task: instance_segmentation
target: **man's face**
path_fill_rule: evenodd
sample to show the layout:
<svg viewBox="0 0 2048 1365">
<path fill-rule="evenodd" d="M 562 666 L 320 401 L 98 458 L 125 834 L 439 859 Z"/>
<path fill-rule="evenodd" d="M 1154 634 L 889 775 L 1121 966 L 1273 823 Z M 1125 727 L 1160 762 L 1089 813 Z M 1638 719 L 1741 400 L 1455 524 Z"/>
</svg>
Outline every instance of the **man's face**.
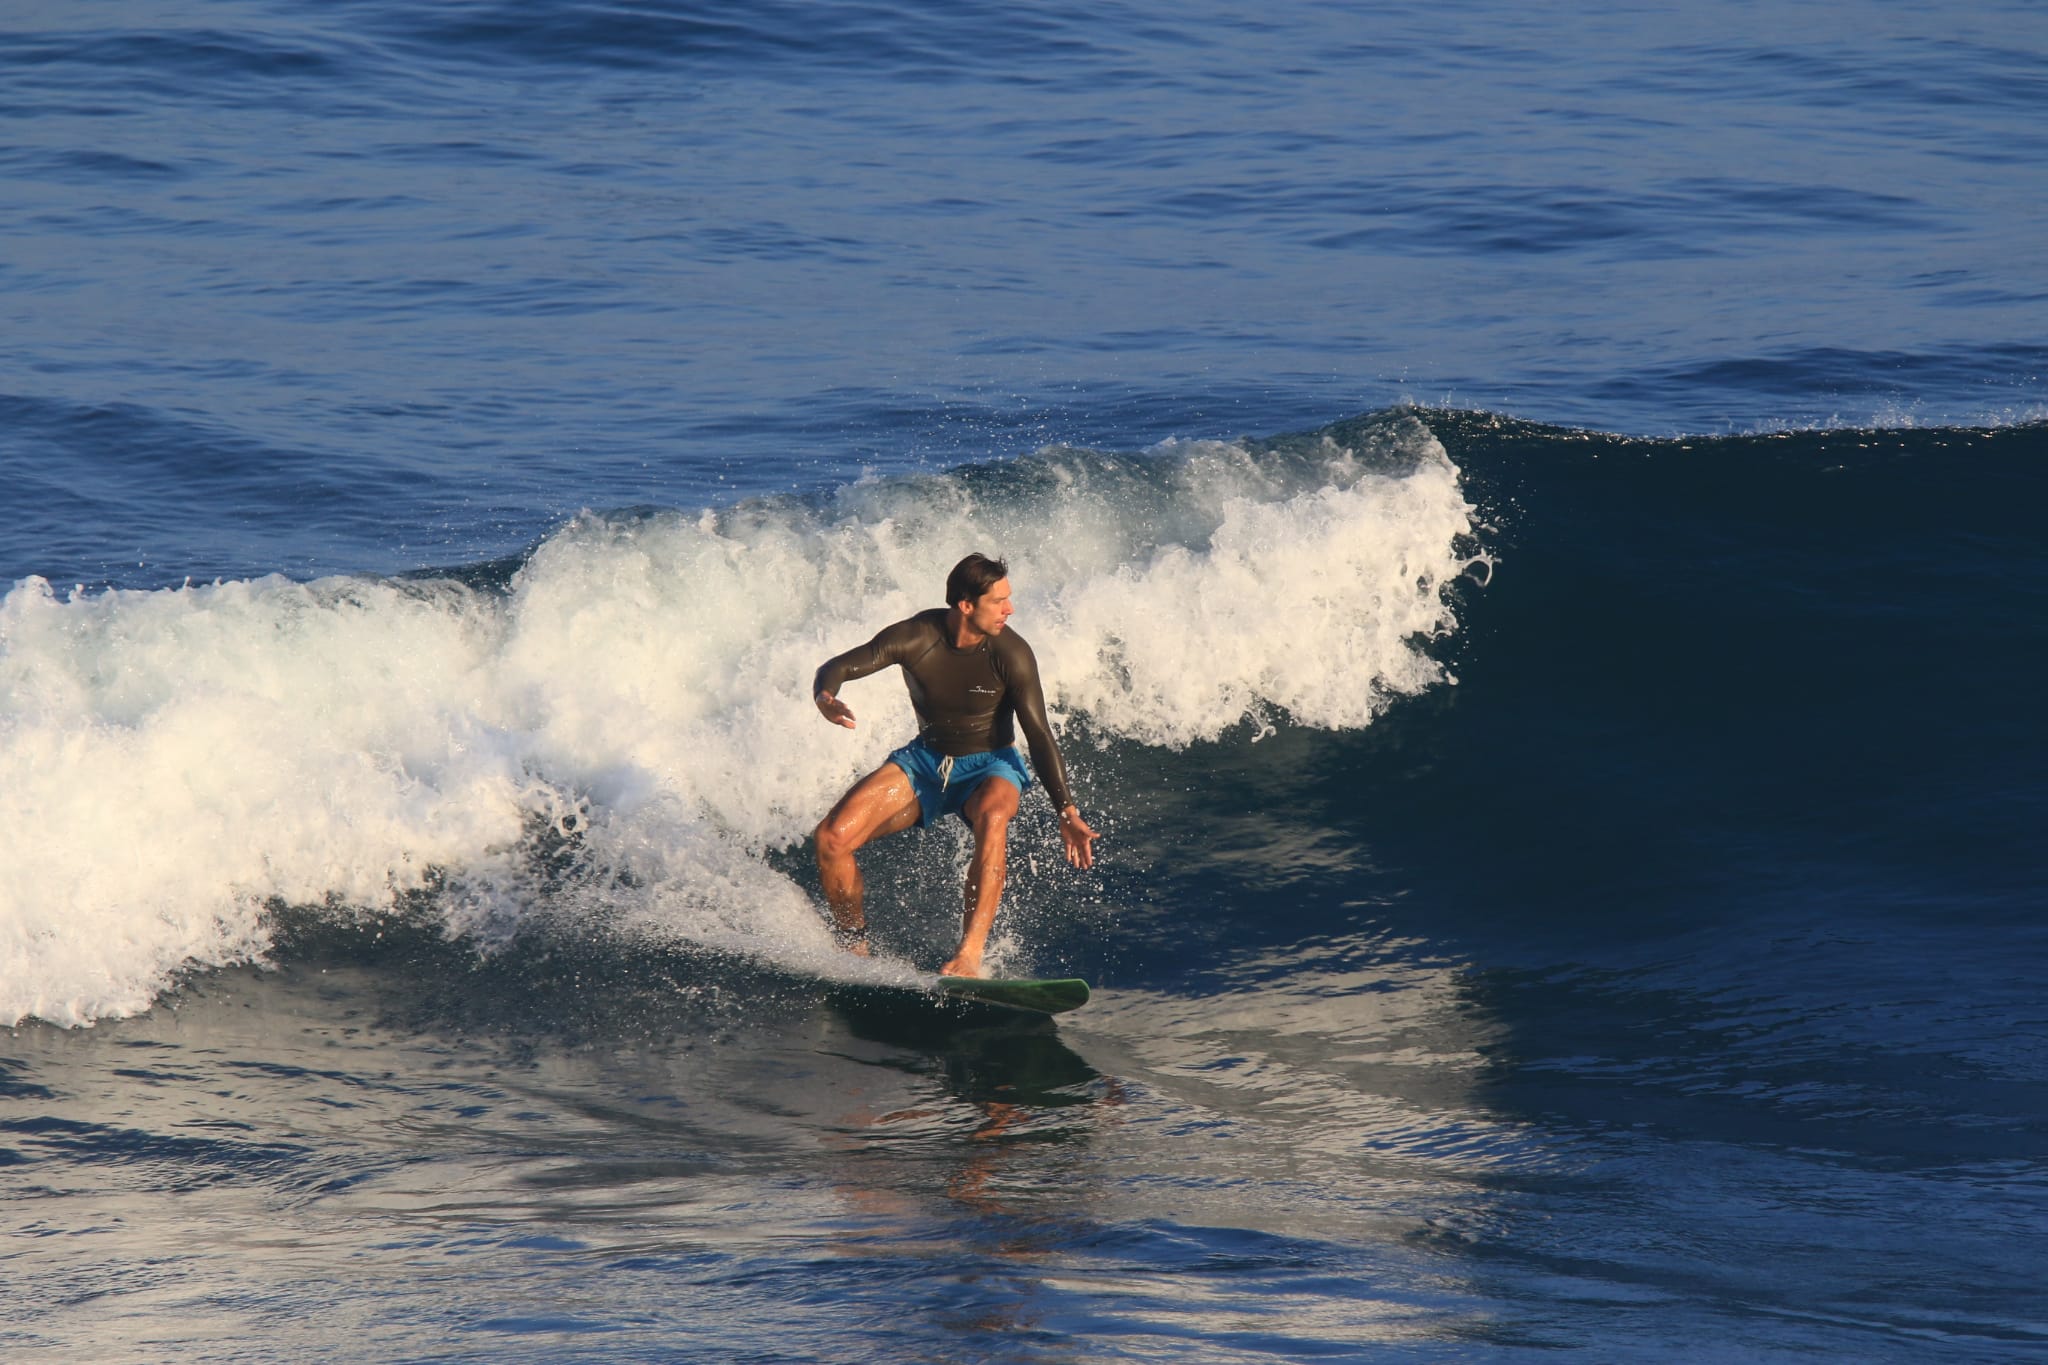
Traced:
<svg viewBox="0 0 2048 1365">
<path fill-rule="evenodd" d="M 972 629 L 984 635 L 1000 634 L 1012 612 L 1010 581 L 1005 578 L 997 581 L 978 599 L 972 603 L 967 613 L 967 620 Z"/>
</svg>

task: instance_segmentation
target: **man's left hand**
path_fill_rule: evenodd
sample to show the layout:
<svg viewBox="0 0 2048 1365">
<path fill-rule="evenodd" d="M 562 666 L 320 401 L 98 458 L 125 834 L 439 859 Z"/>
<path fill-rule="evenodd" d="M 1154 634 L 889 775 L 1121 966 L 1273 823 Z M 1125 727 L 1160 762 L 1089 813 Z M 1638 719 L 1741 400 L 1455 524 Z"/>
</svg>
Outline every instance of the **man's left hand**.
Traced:
<svg viewBox="0 0 2048 1365">
<path fill-rule="evenodd" d="M 1082 818 L 1077 807 L 1070 806 L 1060 815 L 1060 832 L 1068 862 L 1077 868 L 1086 869 L 1092 866 L 1092 842 L 1099 836 Z"/>
</svg>

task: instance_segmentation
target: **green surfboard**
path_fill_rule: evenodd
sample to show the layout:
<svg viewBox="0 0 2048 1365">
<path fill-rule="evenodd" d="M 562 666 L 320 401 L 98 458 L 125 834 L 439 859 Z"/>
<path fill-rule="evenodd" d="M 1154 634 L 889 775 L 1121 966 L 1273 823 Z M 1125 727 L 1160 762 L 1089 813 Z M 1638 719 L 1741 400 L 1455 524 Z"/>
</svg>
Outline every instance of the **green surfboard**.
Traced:
<svg viewBox="0 0 2048 1365">
<path fill-rule="evenodd" d="M 944 976 L 938 979 L 942 994 L 1039 1014 L 1051 1015 L 1073 1010 L 1087 1003 L 1091 993 L 1088 983 L 1079 979 L 990 979 Z"/>
</svg>

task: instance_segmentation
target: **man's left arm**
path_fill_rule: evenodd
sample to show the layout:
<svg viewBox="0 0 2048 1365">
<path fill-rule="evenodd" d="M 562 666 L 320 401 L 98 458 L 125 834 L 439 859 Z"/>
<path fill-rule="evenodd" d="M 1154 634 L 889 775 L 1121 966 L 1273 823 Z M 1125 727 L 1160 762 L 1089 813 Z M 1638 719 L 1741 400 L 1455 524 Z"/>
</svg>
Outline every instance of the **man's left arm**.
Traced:
<svg viewBox="0 0 2048 1365">
<path fill-rule="evenodd" d="M 1034 654 L 1021 638 L 1011 638 L 1005 672 L 1017 721 L 1025 736 L 1032 765 L 1059 814 L 1061 835 L 1069 863 L 1084 869 L 1092 865 L 1092 841 L 1099 836 L 1086 824 L 1073 800 L 1065 769 L 1049 723 Z"/>
</svg>

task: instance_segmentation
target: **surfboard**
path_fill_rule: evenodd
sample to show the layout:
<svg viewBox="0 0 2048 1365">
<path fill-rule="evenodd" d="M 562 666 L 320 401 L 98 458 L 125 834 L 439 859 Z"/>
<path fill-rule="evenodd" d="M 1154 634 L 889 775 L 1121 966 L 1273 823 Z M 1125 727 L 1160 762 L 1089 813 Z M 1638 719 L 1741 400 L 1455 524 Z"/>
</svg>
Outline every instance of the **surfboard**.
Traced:
<svg viewBox="0 0 2048 1365">
<path fill-rule="evenodd" d="M 833 1008 L 868 1035 L 921 1046 L 937 1037 L 953 1037 L 958 1030 L 995 1030 L 1006 1035 L 1017 1030 L 1053 1030 L 1054 1016 L 1080 1007 L 1091 996 L 1087 982 L 1077 979 L 992 979 L 941 977 L 921 985 L 878 982 L 833 982 L 827 993 Z"/>
<path fill-rule="evenodd" d="M 945 995 L 1042 1015 L 1052 1015 L 1067 1012 L 1086 1004 L 1090 997 L 1090 986 L 1082 979 L 993 979 L 941 976 L 939 980 L 940 992 Z"/>
</svg>

